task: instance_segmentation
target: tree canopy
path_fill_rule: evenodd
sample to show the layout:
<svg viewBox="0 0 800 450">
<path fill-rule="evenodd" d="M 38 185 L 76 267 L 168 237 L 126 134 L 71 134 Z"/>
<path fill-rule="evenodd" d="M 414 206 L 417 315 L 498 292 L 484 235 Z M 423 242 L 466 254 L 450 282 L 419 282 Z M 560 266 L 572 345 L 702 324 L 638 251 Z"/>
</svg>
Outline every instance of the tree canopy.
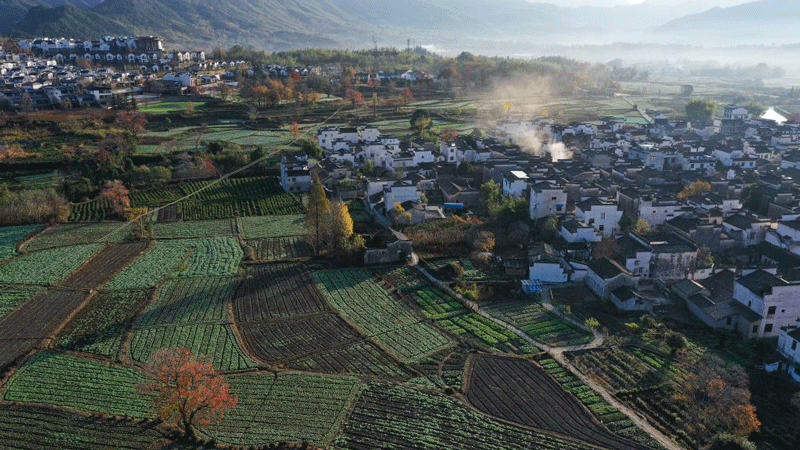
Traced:
<svg viewBox="0 0 800 450">
<path fill-rule="evenodd" d="M 153 399 L 154 412 L 159 419 L 177 426 L 188 436 L 194 435 L 196 425 L 208 425 L 223 418 L 225 410 L 235 406 L 239 400 L 229 392 L 229 384 L 213 368 L 209 358 L 204 356 L 197 357 L 187 348 L 166 348 L 157 351 L 143 369 L 144 373 L 148 376 L 148 380 L 139 384 L 139 392 L 149 395 L 154 394 Z"/>
<path fill-rule="evenodd" d="M 696 99 L 688 102 L 686 106 L 686 115 L 689 121 L 700 124 L 707 124 L 711 122 L 717 110 L 718 106 L 714 100 L 708 99 Z"/>
</svg>

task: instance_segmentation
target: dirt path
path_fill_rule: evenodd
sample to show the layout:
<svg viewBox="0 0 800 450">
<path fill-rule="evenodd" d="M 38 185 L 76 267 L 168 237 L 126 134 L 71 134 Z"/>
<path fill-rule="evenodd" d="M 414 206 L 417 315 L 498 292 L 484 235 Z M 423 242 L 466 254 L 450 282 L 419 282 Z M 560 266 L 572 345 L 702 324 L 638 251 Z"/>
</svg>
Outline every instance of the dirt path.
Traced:
<svg viewBox="0 0 800 450">
<path fill-rule="evenodd" d="M 514 333 L 527 342 L 541 349 L 553 358 L 584 383 L 600 395 L 609 403 L 647 433 L 667 450 L 685 450 L 653 426 L 635 411 L 618 400 L 604 387 L 591 379 L 580 371 L 566 359 L 563 352 L 591 349 L 600 347 L 604 344 L 606 336 L 600 333 L 596 332 L 593 340 L 586 344 L 561 347 L 554 347 L 534 339 L 526 333 L 513 325 L 499 319 L 482 310 L 479 305 L 465 298 L 447 285 L 434 277 L 424 268 L 417 264 L 412 265 L 437 287 L 457 299 L 466 308 L 484 317 Z M 543 292 L 543 302 L 553 308 L 549 300 L 549 292 Z"/>
</svg>

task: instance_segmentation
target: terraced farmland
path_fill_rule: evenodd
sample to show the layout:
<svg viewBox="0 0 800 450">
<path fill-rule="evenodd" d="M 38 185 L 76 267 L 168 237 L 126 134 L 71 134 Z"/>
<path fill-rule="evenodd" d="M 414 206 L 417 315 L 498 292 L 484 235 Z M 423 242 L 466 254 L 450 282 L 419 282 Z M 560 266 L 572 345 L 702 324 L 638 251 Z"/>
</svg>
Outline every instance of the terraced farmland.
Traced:
<svg viewBox="0 0 800 450">
<path fill-rule="evenodd" d="M 14 226 L 0 227 L 0 262 L 10 258 L 16 253 L 16 246 L 21 240 L 41 229 L 42 225 L 23 225 L 19 226 Z"/>
<path fill-rule="evenodd" d="M 415 316 L 396 298 L 380 285 L 367 273 L 362 270 L 346 269 L 318 272 L 314 273 L 314 279 L 328 300 L 346 320 L 363 334 L 374 339 L 385 349 L 405 362 L 415 361 L 455 344 L 452 340 L 422 319 Z"/>
<path fill-rule="evenodd" d="M 121 421 L 116 419 L 91 417 L 37 406 L 7 406 L 0 409 L 0 448 L 12 450 L 31 450 L 48 449 L 71 450 L 105 450 L 111 448 L 122 450 L 138 450 L 145 449 L 160 450 L 189 448 L 165 441 L 157 431 L 152 429 L 154 424 L 128 420 Z"/>
<path fill-rule="evenodd" d="M 127 329 L 136 313 L 144 307 L 149 300 L 149 292 L 140 290 L 132 291 L 102 291 L 62 330 L 57 346 L 64 349 L 79 351 L 101 355 L 111 358 L 116 358 L 121 344 L 123 333 Z"/>
<path fill-rule="evenodd" d="M 178 267 L 177 276 L 182 277 L 209 277 L 232 276 L 237 275 L 239 265 L 243 258 L 243 252 L 237 240 L 231 237 L 214 237 L 212 238 L 188 239 L 179 239 L 164 241 L 165 245 L 169 245 L 189 249 L 191 255 Z"/>
<path fill-rule="evenodd" d="M 282 237 L 254 240 L 248 241 L 248 244 L 255 249 L 258 260 L 264 262 L 281 261 L 302 258 L 309 258 L 314 256 L 313 249 L 304 236 L 291 236 L 287 237 Z"/>
<path fill-rule="evenodd" d="M 274 376 L 258 375 L 248 375 L 229 377 L 232 394 L 238 396 L 239 404 L 227 412 L 223 422 L 208 429 L 207 433 L 220 441 L 238 445 L 258 445 L 268 442 L 306 442 L 319 446 L 325 446 L 333 440 L 359 392 L 361 385 L 355 378 L 283 372 Z"/>
<path fill-rule="evenodd" d="M 423 392 L 407 386 L 380 384 L 372 384 L 363 392 L 344 427 L 343 433 L 334 441 L 332 448 L 336 450 L 368 450 L 382 448 L 390 448 L 400 450 L 425 449 L 450 450 L 479 450 L 494 449 L 517 450 L 587 450 L 597 448 L 568 438 L 560 438 L 515 427 L 487 418 L 449 397 Z"/>
<path fill-rule="evenodd" d="M 245 344 L 249 351 L 265 362 L 297 369 L 338 373 L 349 373 L 384 378 L 406 378 L 409 374 L 398 363 L 373 344 L 366 341 L 328 307 L 327 303 L 306 269 L 301 265 L 272 264 L 250 268 L 250 275 L 242 281 L 234 300 L 235 317 Z"/>
<path fill-rule="evenodd" d="M 60 283 L 60 286 L 66 288 L 87 290 L 100 287 L 109 277 L 118 272 L 129 262 L 144 252 L 148 245 L 148 242 L 133 242 L 129 243 L 118 244 L 106 247 L 99 252 L 82 267 L 79 271 Z"/>
<path fill-rule="evenodd" d="M 251 216 L 238 218 L 241 225 L 241 233 L 243 238 L 249 240 L 253 239 L 295 236 L 302 236 L 306 234 L 305 223 L 305 216 L 301 215 L 286 215 L 282 216 Z"/>
<path fill-rule="evenodd" d="M 467 392 L 467 399 L 477 408 L 491 415 L 539 429 L 548 430 L 608 449 L 628 450 L 633 449 L 645 450 L 650 448 L 615 435 L 603 427 L 580 403 L 545 372 L 526 360 L 483 355 L 475 356 Z"/>
<path fill-rule="evenodd" d="M 151 225 L 154 238 L 158 239 L 165 238 L 180 238 L 203 237 L 226 236 L 232 236 L 237 234 L 236 226 L 234 221 L 230 219 L 222 219 L 218 220 L 204 220 L 188 222 L 156 223 Z"/>
<path fill-rule="evenodd" d="M 591 341 L 593 337 L 590 333 L 562 319 L 553 313 L 546 310 L 540 304 L 529 302 L 494 303 L 485 310 L 494 316 L 514 325 L 535 338 L 547 344 L 563 346 L 584 344 Z"/>
<path fill-rule="evenodd" d="M 130 239 L 132 227 L 118 222 L 116 223 L 79 223 L 54 225 L 41 232 L 28 242 L 21 250 L 25 252 L 29 252 L 56 247 L 100 243 L 118 243 Z"/>
<path fill-rule="evenodd" d="M 53 248 L 22 255 L 7 262 L 0 266 L 0 283 L 11 284 L 52 285 L 56 284 L 67 277 L 79 268 L 97 252 L 103 247 L 99 244 L 85 244 L 76 246 Z"/>
<path fill-rule="evenodd" d="M 110 290 L 124 290 L 143 289 L 155 287 L 159 282 L 174 272 L 190 256 L 190 248 L 172 245 L 161 241 L 155 241 L 146 252 L 127 265 L 123 270 L 109 281 L 103 288 Z"/>
</svg>

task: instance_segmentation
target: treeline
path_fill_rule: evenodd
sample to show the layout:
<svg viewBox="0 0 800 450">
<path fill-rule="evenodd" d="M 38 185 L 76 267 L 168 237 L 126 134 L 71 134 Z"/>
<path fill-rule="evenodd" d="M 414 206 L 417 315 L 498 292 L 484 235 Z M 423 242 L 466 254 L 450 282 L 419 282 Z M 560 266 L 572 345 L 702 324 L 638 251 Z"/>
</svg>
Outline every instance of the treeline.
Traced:
<svg viewBox="0 0 800 450">
<path fill-rule="evenodd" d="M 10 191 L 6 185 L 0 185 L 0 225 L 10 225 L 40 223 L 51 223 L 66 222 L 70 211 L 68 202 L 60 195 L 53 190 L 28 190 L 17 192 Z"/>
</svg>

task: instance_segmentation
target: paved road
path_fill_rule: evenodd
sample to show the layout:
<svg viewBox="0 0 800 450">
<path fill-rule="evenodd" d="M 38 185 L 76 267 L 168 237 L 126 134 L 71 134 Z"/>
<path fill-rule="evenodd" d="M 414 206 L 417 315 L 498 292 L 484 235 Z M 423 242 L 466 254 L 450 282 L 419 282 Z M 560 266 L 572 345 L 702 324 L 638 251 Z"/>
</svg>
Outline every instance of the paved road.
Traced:
<svg viewBox="0 0 800 450">
<path fill-rule="evenodd" d="M 417 264 L 412 265 L 439 288 L 446 292 L 458 300 L 468 309 L 488 319 L 514 333 L 527 342 L 541 349 L 553 358 L 584 383 L 600 395 L 608 402 L 646 432 L 667 450 L 686 450 L 662 433 L 636 412 L 618 400 L 603 386 L 597 383 L 581 372 L 566 359 L 564 352 L 598 348 L 604 344 L 606 336 L 596 331 L 594 339 L 586 344 L 561 347 L 554 347 L 538 341 L 517 327 L 499 319 L 482 310 L 478 304 L 467 299 L 433 276 L 424 268 Z M 551 310 L 553 309 L 548 290 L 545 289 L 542 296 L 545 307 Z M 412 260 L 418 261 L 417 255 L 413 253 Z"/>
</svg>

